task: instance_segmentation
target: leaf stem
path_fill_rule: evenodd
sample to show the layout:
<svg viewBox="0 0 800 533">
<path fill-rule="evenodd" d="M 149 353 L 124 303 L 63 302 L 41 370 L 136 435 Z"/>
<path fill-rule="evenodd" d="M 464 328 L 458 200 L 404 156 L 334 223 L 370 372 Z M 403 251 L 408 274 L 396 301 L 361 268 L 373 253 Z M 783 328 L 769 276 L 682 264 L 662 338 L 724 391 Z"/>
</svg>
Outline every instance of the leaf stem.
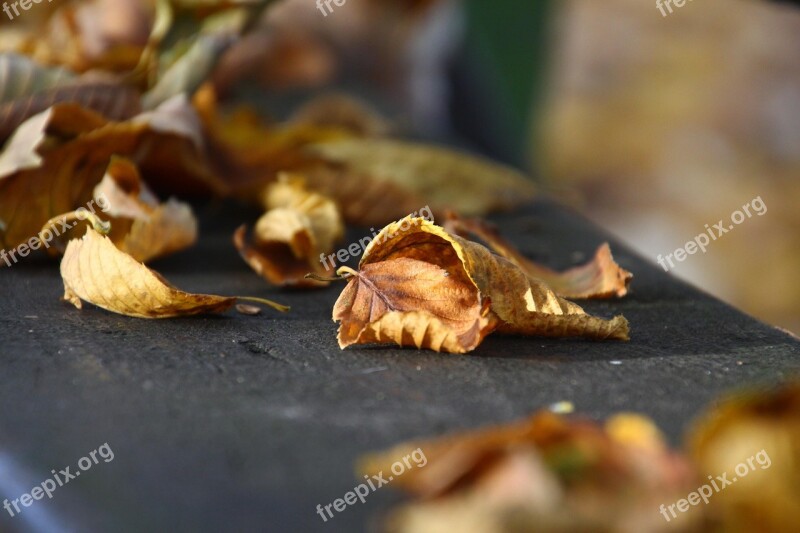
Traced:
<svg viewBox="0 0 800 533">
<path fill-rule="evenodd" d="M 324 276 L 314 273 L 308 273 L 303 277 L 306 279 L 310 279 L 321 282 L 328 282 L 345 281 L 355 276 L 358 276 L 358 272 L 348 267 L 344 266 L 337 269 L 337 276 L 330 277 Z"/>
<path fill-rule="evenodd" d="M 72 229 L 73 226 L 67 224 L 67 222 L 82 221 L 88 221 L 94 230 L 101 234 L 106 235 L 111 231 L 111 222 L 102 220 L 93 213 L 83 208 L 56 216 L 47 221 L 40 230 L 38 236 L 39 239 L 45 241 L 52 239 L 52 233 L 49 238 L 45 238 L 43 234 L 46 230 L 48 231 L 53 228 L 55 236 L 61 235 L 62 231 Z M 57 222 L 61 224 L 61 229 L 56 226 Z"/>
</svg>

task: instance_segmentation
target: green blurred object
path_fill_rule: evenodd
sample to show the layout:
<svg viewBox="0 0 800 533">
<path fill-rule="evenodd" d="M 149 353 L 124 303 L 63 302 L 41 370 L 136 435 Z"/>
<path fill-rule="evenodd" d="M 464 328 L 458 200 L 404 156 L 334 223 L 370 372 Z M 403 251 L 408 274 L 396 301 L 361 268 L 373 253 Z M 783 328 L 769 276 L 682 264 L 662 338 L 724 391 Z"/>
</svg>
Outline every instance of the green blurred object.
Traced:
<svg viewBox="0 0 800 533">
<path fill-rule="evenodd" d="M 468 21 L 467 36 L 468 54 L 478 62 L 486 84 L 497 101 L 491 103 L 500 115 L 497 122 L 502 125 L 501 131 L 495 132 L 506 146 L 512 147 L 507 155 L 520 165 L 530 163 L 530 125 L 538 113 L 545 79 L 549 47 L 549 34 L 554 6 L 552 0 L 502 0 L 498 2 L 488 2 L 484 0 L 465 0 Z"/>
</svg>

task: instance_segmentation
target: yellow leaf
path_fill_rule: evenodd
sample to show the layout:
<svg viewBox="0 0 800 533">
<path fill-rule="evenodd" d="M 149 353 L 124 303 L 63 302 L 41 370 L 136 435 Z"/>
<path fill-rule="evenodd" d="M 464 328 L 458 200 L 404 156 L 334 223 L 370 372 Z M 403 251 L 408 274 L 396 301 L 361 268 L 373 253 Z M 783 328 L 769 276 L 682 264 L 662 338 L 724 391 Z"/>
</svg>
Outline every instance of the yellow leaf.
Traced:
<svg viewBox="0 0 800 533">
<path fill-rule="evenodd" d="M 257 221 L 252 244 L 246 241 L 246 226 L 241 227 L 234 233 L 234 243 L 244 260 L 258 273 L 272 284 L 287 286 L 318 287 L 328 283 L 304 278 L 307 273 L 312 272 L 321 275 L 331 272 L 333 265 L 323 266 L 323 258 L 332 252 L 334 245 L 344 236 L 344 225 L 336 204 L 331 200 L 306 188 L 304 179 L 300 176 L 283 174 L 278 182 L 267 189 L 264 200 L 265 207 L 269 210 Z"/>
<path fill-rule="evenodd" d="M 161 204 L 141 179 L 135 166 L 130 161 L 114 157 L 105 175 L 94 191 L 94 197 L 106 215 L 112 218 L 112 230 L 110 237 L 121 251 L 127 253 L 138 261 L 143 262 L 182 250 L 194 244 L 197 239 L 197 222 L 189 205 L 173 199 Z"/>
<path fill-rule="evenodd" d="M 480 215 L 492 210 L 511 208 L 531 199 L 535 193 L 532 182 L 516 170 L 467 154 L 440 147 L 386 139 L 355 138 L 321 143 L 309 147 L 309 151 L 329 164 L 342 167 L 345 173 L 392 186 L 421 199 L 436 212 L 449 208 L 468 215 Z"/>
<path fill-rule="evenodd" d="M 158 274 L 117 249 L 108 237 L 101 235 L 89 228 L 83 238 L 70 240 L 60 266 L 65 291 L 63 299 L 81 309 L 82 300 L 112 312 L 139 318 L 164 318 L 223 312 L 233 306 L 239 298 L 187 293 L 174 287 Z M 267 300 L 252 299 L 286 312 L 288 308 Z"/>
</svg>

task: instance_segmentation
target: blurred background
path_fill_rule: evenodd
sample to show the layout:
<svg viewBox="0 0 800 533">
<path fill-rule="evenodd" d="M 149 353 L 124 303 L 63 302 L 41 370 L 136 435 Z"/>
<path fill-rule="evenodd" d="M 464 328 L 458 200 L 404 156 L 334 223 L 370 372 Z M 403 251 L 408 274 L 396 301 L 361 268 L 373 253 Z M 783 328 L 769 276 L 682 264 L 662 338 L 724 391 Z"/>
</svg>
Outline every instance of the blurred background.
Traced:
<svg viewBox="0 0 800 533">
<path fill-rule="evenodd" d="M 800 8 L 797 3 L 760 0 L 703 0 L 663 9 L 642 0 L 463 0 L 348 0 L 326 12 L 313 0 L 276 0 L 248 36 L 224 54 L 213 77 L 221 96 L 256 95 L 264 113 L 282 120 L 299 103 L 330 88 L 364 98 L 390 118 L 402 134 L 462 146 L 528 170 L 545 190 L 608 229 L 652 261 L 685 245 L 688 241 L 760 196 L 768 212 L 747 220 L 699 253 L 676 265 L 672 273 L 769 323 L 800 333 L 800 71 Z M 153 16 L 153 2 L 141 0 L 86 0 L 91 9 L 77 9 L 50 24 L 75 29 L 80 38 L 80 59 L 88 64 L 115 46 L 146 43 Z M 17 33 L 68 2 L 39 3 L 13 21 L 0 14 L 0 49 L 18 49 Z M 47 47 L 28 46 L 30 54 L 44 62 L 67 63 L 79 71 L 82 63 L 45 56 L 72 51 L 51 41 Z M 219 4 L 216 0 L 172 0 L 176 5 Z M 44 42 L 64 32 L 41 32 Z"/>
<path fill-rule="evenodd" d="M 325 17 L 308 1 L 287 2 L 286 21 L 298 20 L 288 9 L 307 10 L 312 22 L 302 27 L 338 47 L 337 57 L 351 58 L 330 69 L 323 83 L 347 87 L 352 79 L 371 80 L 371 101 L 379 101 L 415 135 L 462 145 L 529 170 L 546 190 L 614 233 L 652 261 L 677 249 L 722 219 L 728 226 L 732 213 L 759 196 L 768 212 L 749 219 L 709 245 L 706 253 L 691 255 L 670 272 L 769 323 L 800 333 L 800 14 L 798 3 L 755 0 L 704 0 L 661 11 L 655 3 L 638 0 L 571 0 L 435 1 L 351 0 Z"/>
</svg>

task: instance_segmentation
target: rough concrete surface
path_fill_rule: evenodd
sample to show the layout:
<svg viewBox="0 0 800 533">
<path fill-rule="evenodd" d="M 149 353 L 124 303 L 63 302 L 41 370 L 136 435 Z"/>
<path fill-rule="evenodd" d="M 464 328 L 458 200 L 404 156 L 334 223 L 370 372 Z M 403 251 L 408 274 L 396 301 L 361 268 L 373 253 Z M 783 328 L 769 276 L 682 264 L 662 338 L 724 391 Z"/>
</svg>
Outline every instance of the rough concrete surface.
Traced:
<svg viewBox="0 0 800 533">
<path fill-rule="evenodd" d="M 599 419 L 622 409 L 650 415 L 676 444 L 694 417 L 724 391 L 785 380 L 800 368 L 800 342 L 679 281 L 612 240 L 616 260 L 635 274 L 632 294 L 624 299 L 585 304 L 588 311 L 607 317 L 623 313 L 632 325 L 632 340 L 628 343 L 490 336 L 472 355 L 460 356 L 393 348 L 338 349 L 330 311 L 342 285 L 314 292 L 272 290 L 241 261 L 230 242 L 230 233 L 246 216 L 240 209 L 212 204 L 201 209 L 202 237 L 197 247 L 152 265 L 176 286 L 189 291 L 268 297 L 293 306 L 286 316 L 269 310 L 256 317 L 235 314 L 155 321 L 127 318 L 87 305 L 80 311 L 58 300 L 63 292 L 57 263 L 39 257 L 0 271 L 0 496 L 13 500 L 50 476 L 51 469 L 76 468 L 79 459 L 106 442 L 113 451 L 114 461 L 98 464 L 13 518 L 0 508 L 0 530 L 159 531 L 357 531 L 371 528 L 402 495 L 385 486 L 324 524 L 315 507 L 333 502 L 359 483 L 353 463 L 361 455 L 408 439 L 517 419 L 559 400 L 573 401 L 578 412 Z M 573 212 L 543 200 L 524 210 L 493 218 L 528 256 L 562 269 L 587 258 L 607 236 Z M 353 230 L 348 243 L 370 232 Z"/>
</svg>

